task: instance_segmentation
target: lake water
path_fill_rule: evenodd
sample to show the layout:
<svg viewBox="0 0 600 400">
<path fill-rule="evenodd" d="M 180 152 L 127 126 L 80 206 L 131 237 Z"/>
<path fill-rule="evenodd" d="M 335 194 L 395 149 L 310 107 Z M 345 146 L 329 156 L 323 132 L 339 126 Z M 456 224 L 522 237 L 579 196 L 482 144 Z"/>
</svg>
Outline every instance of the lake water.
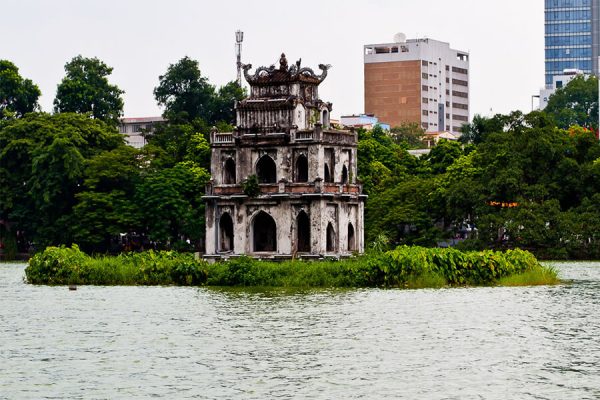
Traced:
<svg viewBox="0 0 600 400">
<path fill-rule="evenodd" d="M 149 397 L 215 399 L 387 399 L 600 399 L 600 263 L 559 263 L 562 278 L 572 280 L 569 284 L 551 287 L 501 288 L 466 288 L 435 290 L 376 290 L 253 291 L 171 287 L 81 287 L 75 292 L 63 287 L 30 286 L 23 283 L 24 264 L 0 264 L 0 399 L 105 399 Z"/>
</svg>

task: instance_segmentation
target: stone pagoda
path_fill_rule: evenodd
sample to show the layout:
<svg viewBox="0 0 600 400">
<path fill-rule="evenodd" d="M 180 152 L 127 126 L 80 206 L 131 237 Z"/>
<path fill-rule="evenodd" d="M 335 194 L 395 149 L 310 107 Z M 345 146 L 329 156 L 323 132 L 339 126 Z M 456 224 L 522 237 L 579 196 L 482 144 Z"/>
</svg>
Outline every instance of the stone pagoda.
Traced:
<svg viewBox="0 0 600 400">
<path fill-rule="evenodd" d="M 333 128 L 329 125 L 332 105 L 319 99 L 318 88 L 326 77 L 330 65 L 319 65 L 322 74 L 316 74 L 311 68 L 301 67 L 300 60 L 290 66 L 282 53 L 278 67 L 259 67 L 251 74 L 252 65 L 243 65 L 244 75 L 250 87 L 250 96 L 236 104 L 237 127 L 230 133 L 211 132 L 211 180 L 206 189 L 206 258 L 215 259 L 244 254 L 262 258 L 299 258 L 344 257 L 364 250 L 364 196 L 357 181 L 357 133 Z"/>
</svg>

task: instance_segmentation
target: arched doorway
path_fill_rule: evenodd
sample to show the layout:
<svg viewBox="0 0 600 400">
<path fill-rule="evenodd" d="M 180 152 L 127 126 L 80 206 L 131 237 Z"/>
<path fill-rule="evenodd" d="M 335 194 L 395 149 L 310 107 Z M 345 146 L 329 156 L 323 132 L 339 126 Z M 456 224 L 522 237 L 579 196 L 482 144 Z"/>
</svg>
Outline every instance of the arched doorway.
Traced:
<svg viewBox="0 0 600 400">
<path fill-rule="evenodd" d="M 335 231 L 331 222 L 329 222 L 327 227 L 326 236 L 326 251 L 329 252 L 335 252 L 336 250 L 336 236 Z"/>
<path fill-rule="evenodd" d="M 355 231 L 352 223 L 348 223 L 348 251 L 351 252 L 356 251 Z"/>
<path fill-rule="evenodd" d="M 342 172 L 342 181 L 341 179 L 342 184 L 347 184 L 348 182 L 348 170 L 346 166 L 347 165 L 343 165 Z"/>
<path fill-rule="evenodd" d="M 224 166 L 224 176 L 223 183 L 226 184 L 235 184 L 236 182 L 236 167 L 235 162 L 232 158 L 228 158 Z"/>
<path fill-rule="evenodd" d="M 233 221 L 229 213 L 225 213 L 221 215 L 219 222 L 219 252 L 229 252 L 234 250 L 234 236 Z"/>
<path fill-rule="evenodd" d="M 273 159 L 267 155 L 263 155 L 259 160 L 256 167 L 259 183 L 276 183 L 276 165 Z"/>
<path fill-rule="evenodd" d="M 306 212 L 303 209 L 298 215 L 296 220 L 297 230 L 297 252 L 305 252 L 307 253 L 311 251 L 310 234 L 310 220 Z"/>
<path fill-rule="evenodd" d="M 270 215 L 263 211 L 260 211 L 255 217 L 252 225 L 253 239 L 253 252 L 275 252 L 277 249 L 277 237 L 276 224 L 274 220 Z"/>
<path fill-rule="evenodd" d="M 299 155 L 296 161 L 296 177 L 295 181 L 298 182 L 308 182 L 308 159 L 304 154 L 300 154 L 302 155 Z"/>
</svg>

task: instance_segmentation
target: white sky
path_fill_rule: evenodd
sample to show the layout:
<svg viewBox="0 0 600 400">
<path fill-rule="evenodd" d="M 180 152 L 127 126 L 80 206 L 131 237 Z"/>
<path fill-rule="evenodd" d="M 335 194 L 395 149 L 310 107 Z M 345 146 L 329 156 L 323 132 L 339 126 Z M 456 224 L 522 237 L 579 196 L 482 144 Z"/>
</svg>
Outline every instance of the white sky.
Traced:
<svg viewBox="0 0 600 400">
<path fill-rule="evenodd" d="M 134 117 L 158 115 L 162 112 L 155 103 L 152 92 L 168 65 L 187 55 L 199 61 L 202 74 L 214 84 L 221 85 L 235 78 L 234 32 L 239 28 L 245 32 L 242 61 L 256 66 L 275 64 L 283 50 L 291 63 L 301 57 L 303 66 L 317 67 L 319 63 L 334 65 L 320 90 L 321 99 L 334 103 L 333 116 L 363 112 L 363 44 L 391 42 L 395 33 L 404 32 L 408 38 L 425 37 L 448 42 L 453 48 L 470 52 L 471 117 L 475 114 L 505 113 L 519 109 L 527 112 L 531 110 L 531 95 L 538 93 L 544 82 L 544 17 L 542 0 L 306 0 L 302 1 L 240 0 L 201 1 L 193 0 L 2 0 L 0 10 L 0 59 L 7 59 L 15 63 L 24 77 L 32 79 L 42 90 L 41 104 L 44 111 L 51 111 L 57 85 L 64 76 L 64 64 L 78 54 L 88 57 L 97 57 L 115 69 L 109 80 L 125 91 L 125 116 Z"/>
</svg>

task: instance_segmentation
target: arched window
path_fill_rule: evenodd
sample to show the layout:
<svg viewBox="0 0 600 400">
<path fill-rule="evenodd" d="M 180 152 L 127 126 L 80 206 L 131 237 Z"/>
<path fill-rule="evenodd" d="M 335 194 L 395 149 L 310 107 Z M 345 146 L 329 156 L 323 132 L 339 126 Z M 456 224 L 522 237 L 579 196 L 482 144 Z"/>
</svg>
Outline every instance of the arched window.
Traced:
<svg viewBox="0 0 600 400">
<path fill-rule="evenodd" d="M 263 211 L 260 211 L 255 217 L 252 225 L 253 231 L 253 246 L 254 252 L 275 252 L 277 249 L 277 239 L 276 224 L 274 220 L 270 215 Z"/>
<path fill-rule="evenodd" d="M 296 161 L 296 168 L 295 173 L 296 171 L 296 177 L 295 181 L 298 182 L 308 182 L 308 159 L 304 154 L 300 154 L 302 155 L 299 155 Z"/>
<path fill-rule="evenodd" d="M 256 167 L 257 171 L 257 175 L 260 183 L 276 183 L 276 165 L 273 159 L 267 155 L 263 155 L 259 160 Z"/>
<path fill-rule="evenodd" d="M 231 217 L 229 213 L 225 213 L 220 217 L 219 224 L 219 252 L 229 252 L 234 250 L 234 235 L 233 222 Z"/>
<path fill-rule="evenodd" d="M 232 158 L 228 158 L 225 163 L 223 174 L 224 172 L 223 183 L 226 184 L 235 184 L 236 182 L 236 167 L 235 162 Z"/>
<path fill-rule="evenodd" d="M 327 163 L 325 163 L 324 170 L 324 181 L 327 182 L 332 182 L 329 167 Z"/>
<path fill-rule="evenodd" d="M 324 128 L 329 128 L 330 123 L 328 110 L 324 110 L 322 114 L 322 124 Z"/>
<path fill-rule="evenodd" d="M 342 184 L 347 184 L 348 182 L 348 170 L 346 166 L 347 165 L 343 165 L 342 171 L 342 175 L 341 180 Z"/>
<path fill-rule="evenodd" d="M 297 224 L 297 252 L 311 252 L 310 233 L 310 220 L 306 212 L 302 210 L 298 215 L 296 220 Z"/>
<path fill-rule="evenodd" d="M 336 250 L 336 236 L 335 231 L 331 223 L 332 222 L 330 222 L 327 227 L 326 238 L 326 251 L 329 252 L 335 252 Z"/>
<path fill-rule="evenodd" d="M 348 225 L 348 251 L 352 252 L 357 250 L 356 249 L 355 231 L 352 223 L 350 223 Z"/>
</svg>

